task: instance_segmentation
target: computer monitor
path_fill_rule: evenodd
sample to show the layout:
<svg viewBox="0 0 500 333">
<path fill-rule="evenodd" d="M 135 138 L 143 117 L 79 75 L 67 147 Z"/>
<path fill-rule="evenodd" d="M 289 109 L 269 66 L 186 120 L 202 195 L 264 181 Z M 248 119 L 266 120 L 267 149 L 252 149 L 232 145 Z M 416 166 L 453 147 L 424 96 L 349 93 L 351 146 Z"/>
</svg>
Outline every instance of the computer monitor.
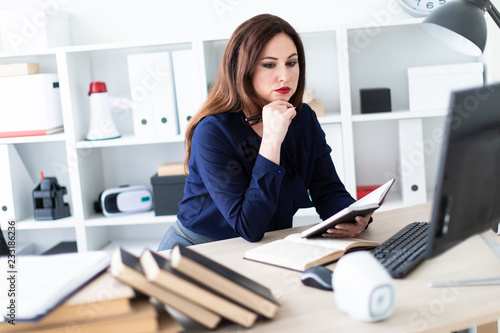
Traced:
<svg viewBox="0 0 500 333">
<path fill-rule="evenodd" d="M 453 92 L 451 96 L 450 109 L 445 126 L 441 157 L 438 171 L 433 210 L 428 238 L 427 257 L 431 258 L 440 254 L 471 236 L 493 228 L 496 232 L 500 218 L 500 84 L 493 84 L 474 89 Z"/>
</svg>

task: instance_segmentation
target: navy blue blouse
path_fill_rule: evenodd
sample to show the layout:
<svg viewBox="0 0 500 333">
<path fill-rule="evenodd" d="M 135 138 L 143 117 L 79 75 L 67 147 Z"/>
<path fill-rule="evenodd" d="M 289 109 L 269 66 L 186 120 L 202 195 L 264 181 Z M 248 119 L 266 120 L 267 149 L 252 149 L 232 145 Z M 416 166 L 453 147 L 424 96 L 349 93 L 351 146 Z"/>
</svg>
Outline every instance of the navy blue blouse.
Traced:
<svg viewBox="0 0 500 333">
<path fill-rule="evenodd" d="M 180 203 L 180 210 L 177 216 L 182 225 L 194 232 L 216 239 L 225 239 L 240 236 L 249 241 L 260 241 L 267 231 L 292 227 L 292 218 L 298 209 L 314 206 L 321 219 L 326 219 L 355 201 L 347 191 L 338 176 L 330 155 L 331 149 L 326 142 L 325 135 L 314 112 L 308 105 L 304 104 L 292 121 L 281 148 L 281 164 L 277 165 L 258 154 L 261 139 L 243 119 L 242 112 L 224 113 L 206 117 L 196 127 L 192 141 L 192 152 L 189 164 L 189 175 L 186 179 L 183 199 Z"/>
</svg>

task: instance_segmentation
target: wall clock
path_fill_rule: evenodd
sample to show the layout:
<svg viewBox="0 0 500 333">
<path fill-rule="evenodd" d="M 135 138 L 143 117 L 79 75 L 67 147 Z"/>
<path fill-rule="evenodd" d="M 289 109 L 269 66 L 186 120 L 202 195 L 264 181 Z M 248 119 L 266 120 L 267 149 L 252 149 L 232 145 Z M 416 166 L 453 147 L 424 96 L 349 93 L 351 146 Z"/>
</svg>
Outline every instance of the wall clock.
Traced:
<svg viewBox="0 0 500 333">
<path fill-rule="evenodd" d="M 407 12 L 414 16 L 425 16 L 429 14 L 434 10 L 452 0 L 398 0 L 398 2 L 403 8 Z"/>
</svg>

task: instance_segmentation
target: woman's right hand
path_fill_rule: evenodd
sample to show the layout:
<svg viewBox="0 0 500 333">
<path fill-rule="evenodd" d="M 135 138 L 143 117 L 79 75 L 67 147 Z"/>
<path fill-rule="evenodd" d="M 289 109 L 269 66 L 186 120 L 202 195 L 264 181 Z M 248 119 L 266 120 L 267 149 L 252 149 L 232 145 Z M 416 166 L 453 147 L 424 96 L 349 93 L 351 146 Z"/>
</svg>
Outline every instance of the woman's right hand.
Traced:
<svg viewBox="0 0 500 333">
<path fill-rule="evenodd" d="M 259 153 L 263 156 L 277 164 L 280 164 L 280 153 L 281 145 L 286 135 L 288 128 L 296 114 L 295 107 L 289 102 L 281 100 L 276 100 L 263 107 L 262 117 L 263 129 L 261 147 Z"/>
</svg>

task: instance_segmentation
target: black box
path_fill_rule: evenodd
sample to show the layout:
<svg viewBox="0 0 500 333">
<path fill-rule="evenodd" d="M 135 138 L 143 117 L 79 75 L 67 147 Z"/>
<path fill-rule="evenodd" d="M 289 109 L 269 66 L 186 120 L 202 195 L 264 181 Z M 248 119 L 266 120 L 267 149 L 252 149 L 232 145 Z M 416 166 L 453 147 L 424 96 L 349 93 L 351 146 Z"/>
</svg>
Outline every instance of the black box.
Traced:
<svg viewBox="0 0 500 333">
<path fill-rule="evenodd" d="M 179 211 L 179 203 L 183 198 L 186 175 L 164 176 L 161 177 L 156 174 L 151 178 L 151 182 L 153 189 L 155 216 L 172 215 L 176 215 Z"/>
<path fill-rule="evenodd" d="M 74 253 L 78 252 L 77 248 L 77 244 L 76 241 L 62 241 L 51 248 L 42 253 L 42 255 L 58 254 L 65 253 Z"/>
<path fill-rule="evenodd" d="M 387 112 L 392 111 L 391 102 L 391 96 L 389 88 L 375 88 L 373 89 L 360 89 L 361 109 L 361 113 Z"/>
</svg>

